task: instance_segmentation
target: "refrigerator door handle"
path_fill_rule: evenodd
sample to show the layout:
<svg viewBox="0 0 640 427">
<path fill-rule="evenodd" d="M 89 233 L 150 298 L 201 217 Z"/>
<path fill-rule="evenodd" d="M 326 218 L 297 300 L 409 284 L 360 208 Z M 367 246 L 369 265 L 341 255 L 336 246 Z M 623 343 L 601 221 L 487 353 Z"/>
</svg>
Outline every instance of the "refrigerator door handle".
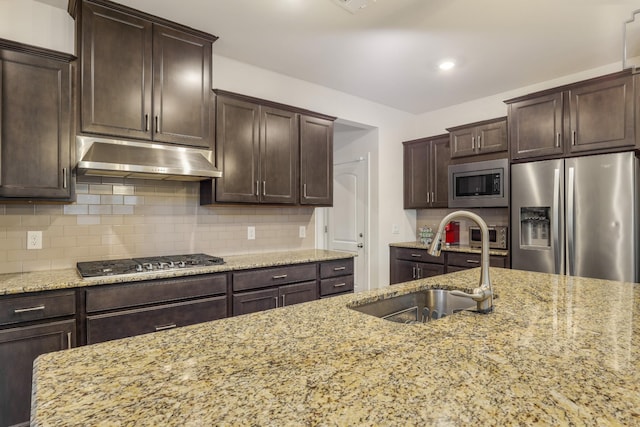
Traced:
<svg viewBox="0 0 640 427">
<path fill-rule="evenodd" d="M 566 221 L 567 249 L 567 273 L 570 277 L 575 275 L 575 167 L 569 167 L 568 170 L 567 193 L 567 217 Z"/>
<path fill-rule="evenodd" d="M 556 168 L 554 172 L 553 199 L 552 212 L 552 223 L 551 225 L 553 232 L 552 236 L 553 240 L 553 249 L 555 269 L 555 274 L 564 274 L 561 270 L 561 261 L 563 253 L 560 247 L 560 202 L 561 204 L 560 195 L 560 169 Z"/>
</svg>

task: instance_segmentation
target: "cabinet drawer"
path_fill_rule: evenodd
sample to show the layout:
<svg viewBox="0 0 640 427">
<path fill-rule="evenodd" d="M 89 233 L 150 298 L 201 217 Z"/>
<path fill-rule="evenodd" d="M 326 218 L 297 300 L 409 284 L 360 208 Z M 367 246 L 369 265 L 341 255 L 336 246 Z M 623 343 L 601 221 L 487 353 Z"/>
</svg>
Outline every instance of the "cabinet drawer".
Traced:
<svg viewBox="0 0 640 427">
<path fill-rule="evenodd" d="M 317 276 L 316 267 L 316 263 L 312 264 L 307 264 L 292 266 L 286 266 L 275 268 L 268 268 L 256 270 L 239 272 L 233 273 L 233 291 L 240 291 L 275 286 L 279 285 L 304 281 L 315 280 Z"/>
<path fill-rule="evenodd" d="M 320 289 L 320 295 L 323 296 L 339 293 L 343 293 L 353 291 L 354 287 L 354 278 L 353 274 L 348 276 L 345 276 L 326 279 L 321 280 Z"/>
<path fill-rule="evenodd" d="M 74 315 L 76 311 L 75 308 L 75 291 L 66 292 L 46 293 L 15 298 L 7 297 L 0 300 L 0 325 L 38 320 L 50 318 Z"/>
<path fill-rule="evenodd" d="M 470 268 L 479 267 L 481 264 L 481 255 L 473 253 L 454 253 L 450 252 L 446 255 L 448 255 L 447 262 L 448 265 L 462 267 Z M 501 256 L 497 256 L 493 255 L 495 256 L 490 256 L 490 266 L 495 267 L 506 268 L 506 258 Z M 454 270 L 448 270 L 449 272 Z"/>
<path fill-rule="evenodd" d="M 320 263 L 320 276 L 322 279 L 327 278 L 345 275 L 349 275 L 353 274 L 354 261 L 351 257 L 350 259 L 339 260 L 327 262 Z"/>
<path fill-rule="evenodd" d="M 189 301 L 144 308 L 91 316 L 87 316 L 87 344 L 91 344 L 143 334 L 219 319 L 227 317 L 227 300 L 225 295 L 193 301 Z"/>
<path fill-rule="evenodd" d="M 445 253 L 443 251 L 440 256 L 436 257 L 429 255 L 425 249 L 398 248 L 392 248 L 395 249 L 395 258 L 405 260 L 420 262 L 425 262 L 435 264 L 444 264 L 444 257 Z"/>
<path fill-rule="evenodd" d="M 215 295 L 226 294 L 226 274 L 206 275 L 167 280 L 146 281 L 133 283 L 91 288 L 86 290 L 86 312 L 94 312 L 168 302 Z"/>
</svg>

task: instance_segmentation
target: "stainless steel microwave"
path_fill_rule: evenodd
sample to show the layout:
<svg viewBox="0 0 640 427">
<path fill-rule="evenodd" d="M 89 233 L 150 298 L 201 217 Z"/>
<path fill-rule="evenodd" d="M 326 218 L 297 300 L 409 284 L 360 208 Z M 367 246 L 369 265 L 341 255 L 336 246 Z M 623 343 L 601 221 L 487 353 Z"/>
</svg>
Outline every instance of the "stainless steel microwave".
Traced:
<svg viewBox="0 0 640 427">
<path fill-rule="evenodd" d="M 492 207 L 507 207 L 509 196 L 509 164 L 507 158 L 487 161 L 452 165 L 448 166 L 449 178 L 449 201 L 448 206 L 453 208 L 464 207 L 469 208 Z"/>
</svg>

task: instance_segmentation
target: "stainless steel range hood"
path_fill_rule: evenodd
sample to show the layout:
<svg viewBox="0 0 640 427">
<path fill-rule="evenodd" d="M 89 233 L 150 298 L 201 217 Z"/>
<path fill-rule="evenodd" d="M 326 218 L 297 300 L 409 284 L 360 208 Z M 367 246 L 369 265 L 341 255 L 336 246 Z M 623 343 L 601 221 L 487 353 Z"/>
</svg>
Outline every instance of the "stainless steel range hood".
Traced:
<svg viewBox="0 0 640 427">
<path fill-rule="evenodd" d="M 221 177 L 222 173 L 216 169 L 213 163 L 213 152 L 208 150 L 141 142 L 117 140 L 86 136 L 76 136 L 77 166 L 77 174 L 82 175 L 111 176 L 134 178 L 165 180 L 196 181 Z"/>
</svg>

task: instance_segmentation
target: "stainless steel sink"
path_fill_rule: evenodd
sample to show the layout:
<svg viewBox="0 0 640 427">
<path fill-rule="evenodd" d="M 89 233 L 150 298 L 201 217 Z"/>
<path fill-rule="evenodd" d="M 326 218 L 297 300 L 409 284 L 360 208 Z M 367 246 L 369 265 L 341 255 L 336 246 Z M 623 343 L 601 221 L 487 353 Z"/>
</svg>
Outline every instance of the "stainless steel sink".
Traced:
<svg viewBox="0 0 640 427">
<path fill-rule="evenodd" d="M 402 323 L 424 323 L 432 320 L 436 320 L 465 310 L 476 310 L 477 304 L 472 299 L 451 294 L 450 290 L 436 289 L 429 289 L 408 294 L 393 297 L 357 306 L 350 307 L 351 309 L 387 320 Z"/>
</svg>

